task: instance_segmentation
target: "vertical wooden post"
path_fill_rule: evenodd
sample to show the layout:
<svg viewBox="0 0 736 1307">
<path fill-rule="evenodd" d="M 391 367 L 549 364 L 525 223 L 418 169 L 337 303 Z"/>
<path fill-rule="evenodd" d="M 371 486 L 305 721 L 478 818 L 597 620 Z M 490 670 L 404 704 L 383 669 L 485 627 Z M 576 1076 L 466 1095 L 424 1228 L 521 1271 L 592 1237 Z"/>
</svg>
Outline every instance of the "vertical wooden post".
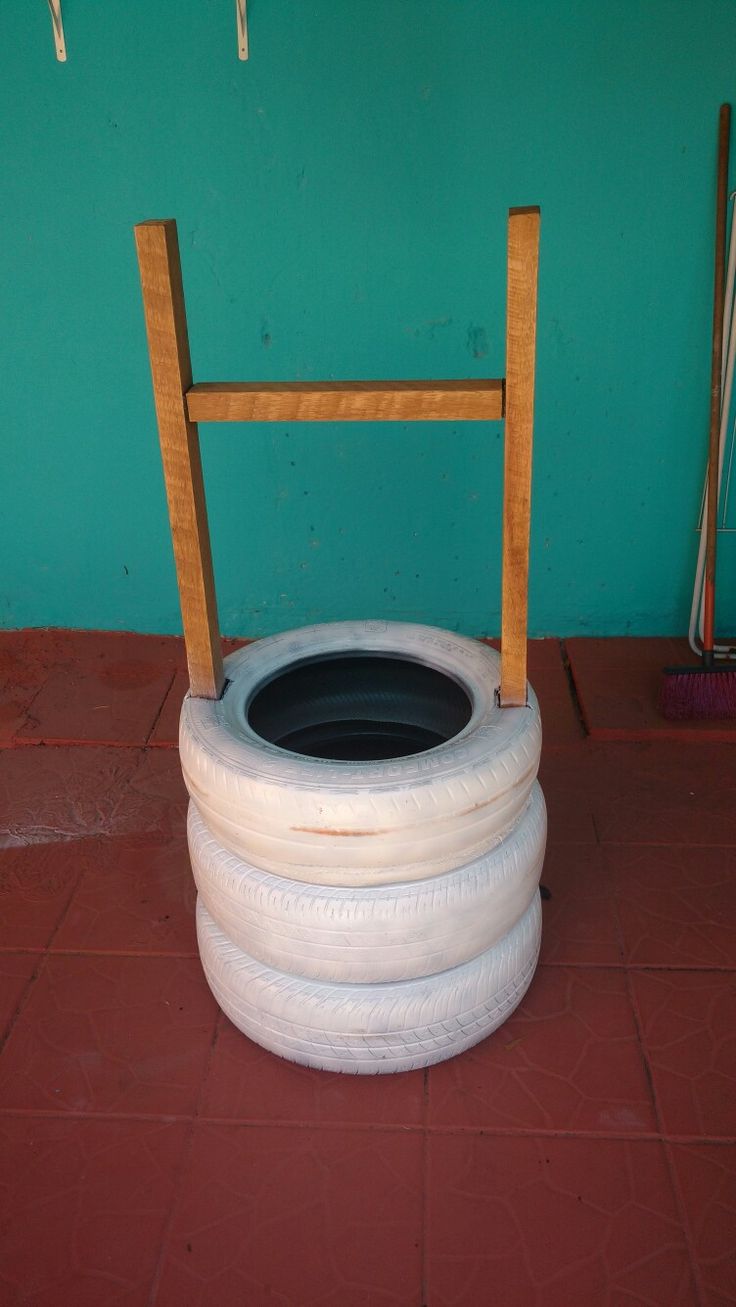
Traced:
<svg viewBox="0 0 736 1307">
<path fill-rule="evenodd" d="M 537 207 L 509 210 L 507 270 L 506 385 L 505 405 L 501 665 L 500 701 L 502 706 L 526 705 L 527 699 L 527 644 L 528 574 L 530 522 L 538 263 L 540 212 Z"/>
<path fill-rule="evenodd" d="M 220 696 L 224 683 L 210 545 L 197 425 L 188 420 L 185 395 L 192 382 L 191 367 L 176 225 L 174 219 L 139 223 L 135 228 L 155 403 L 178 582 L 191 692 L 193 696 L 214 699 Z"/>
</svg>

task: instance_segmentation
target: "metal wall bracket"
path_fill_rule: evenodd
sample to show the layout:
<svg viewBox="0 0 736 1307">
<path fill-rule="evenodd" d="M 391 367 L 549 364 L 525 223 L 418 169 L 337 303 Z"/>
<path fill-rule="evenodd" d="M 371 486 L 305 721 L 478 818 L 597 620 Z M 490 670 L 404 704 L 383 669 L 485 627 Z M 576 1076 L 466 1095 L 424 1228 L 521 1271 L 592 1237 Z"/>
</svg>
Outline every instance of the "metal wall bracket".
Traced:
<svg viewBox="0 0 736 1307">
<path fill-rule="evenodd" d="M 56 55 L 58 61 L 66 61 L 67 57 L 61 6 L 61 0 L 47 0 L 48 7 L 51 18 Z M 236 0 L 238 58 L 244 61 L 248 59 L 249 53 L 246 0 Z"/>
<path fill-rule="evenodd" d="M 62 62 L 66 61 L 67 57 L 61 7 L 61 0 L 47 0 L 49 11 L 51 16 L 56 56 L 57 60 Z"/>
<path fill-rule="evenodd" d="M 246 4 L 248 0 L 236 0 L 237 28 L 238 52 L 238 56 L 240 60 L 247 60 L 249 55 Z"/>
</svg>

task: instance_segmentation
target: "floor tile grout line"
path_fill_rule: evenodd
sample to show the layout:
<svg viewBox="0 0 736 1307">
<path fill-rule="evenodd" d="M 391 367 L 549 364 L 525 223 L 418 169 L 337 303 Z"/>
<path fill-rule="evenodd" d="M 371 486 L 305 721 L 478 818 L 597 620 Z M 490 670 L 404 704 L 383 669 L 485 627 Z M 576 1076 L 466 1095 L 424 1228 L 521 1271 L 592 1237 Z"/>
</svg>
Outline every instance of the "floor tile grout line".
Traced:
<svg viewBox="0 0 736 1307">
<path fill-rule="evenodd" d="M 736 970 L 736 962 L 732 965 L 682 964 L 678 965 L 661 963 L 631 963 L 623 959 L 617 962 L 567 961 L 563 959 L 545 959 L 539 962 L 538 966 L 543 967 L 577 969 L 630 971 L 635 973 L 646 972 L 666 973 L 670 972 L 691 974 L 696 973 L 728 975 Z"/>
<path fill-rule="evenodd" d="M 665 973 L 729 975 L 736 970 L 736 961 L 731 965 L 648 963 L 632 963 L 625 960 L 598 962 L 587 960 L 562 959 L 542 959 L 538 964 L 539 969 L 607 971 L 643 973 L 652 972 L 659 974 Z M 149 958 L 179 960 L 191 960 L 199 958 L 198 950 L 177 950 L 92 947 L 86 948 L 58 947 L 51 942 L 44 945 L 0 945 L 0 956 L 35 955 L 42 957 L 48 954 L 57 957 L 90 957 Z M 63 922 L 77 885 L 75 884 L 58 924 L 53 933 L 54 937 Z"/>
<path fill-rule="evenodd" d="M 733 850 L 736 846 L 736 838 L 730 842 L 722 839 L 716 841 L 684 840 L 668 840 L 660 839 L 621 841 L 606 839 L 600 839 L 600 847 L 619 849 L 659 849 L 708 850 L 712 851 L 721 850 Z"/>
<path fill-rule="evenodd" d="M 150 1284 L 147 1307 L 153 1307 L 159 1288 L 166 1248 L 173 1223 L 175 1213 L 178 1203 L 181 1183 L 191 1156 L 194 1139 L 194 1131 L 195 1125 L 194 1118 L 184 1118 L 187 1122 L 187 1128 L 178 1163 L 174 1170 L 172 1181 L 172 1194 L 169 1208 L 161 1234 L 156 1262 Z"/>
<path fill-rule="evenodd" d="M 192 1122 L 192 1114 L 182 1113 L 119 1111 L 89 1111 L 59 1108 L 25 1107 L 0 1106 L 0 1119 L 29 1118 L 78 1121 L 89 1120 L 100 1122 L 108 1121 L 113 1122 L 119 1121 L 159 1123 L 167 1124 Z"/>
<path fill-rule="evenodd" d="M 601 846 L 605 848 L 633 850 L 647 850 L 653 848 L 663 848 L 677 850 L 689 850 L 703 848 L 715 850 L 720 849 L 724 852 L 732 852 L 736 846 L 736 839 L 732 842 L 709 843 L 702 845 L 695 842 L 678 839 L 655 841 L 647 840 L 621 841 L 604 839 Z M 548 846 L 557 849 L 575 849 L 597 847 L 597 843 L 591 840 L 585 841 L 581 840 L 558 838 L 551 830 L 547 842 Z"/>
<path fill-rule="evenodd" d="M 22 730 L 28 725 L 30 712 L 37 699 L 48 682 L 54 663 L 47 668 L 43 680 L 31 697 L 28 703 L 24 705 L 22 709 L 24 720 L 18 731 L 14 732 L 12 738 L 12 748 L 18 743 L 22 745 L 22 741 L 19 737 Z"/>
<path fill-rule="evenodd" d="M 0 1035 L 0 1059 L 12 1036 L 14 1030 L 26 1007 L 35 984 L 45 966 L 47 955 L 45 952 L 39 955 L 37 963 L 22 989 L 17 1002 Z"/>
<path fill-rule="evenodd" d="M 683 1233 L 696 1295 L 699 1307 L 705 1307 L 706 1299 L 689 1220 L 673 1161 L 669 1139 L 666 1134 L 664 1116 L 657 1089 L 644 1029 L 644 1024 L 630 969 L 626 968 L 626 983 L 637 1032 L 638 1039 L 653 1100 L 656 1120 L 662 1144 L 667 1170 L 681 1228 Z M 618 899 L 614 894 L 614 909 L 620 922 Z"/>
<path fill-rule="evenodd" d="M 59 956 L 60 952 L 53 948 L 53 943 L 69 913 L 73 899 L 80 886 L 87 869 L 83 857 L 80 857 L 80 865 L 75 879 L 65 904 L 58 917 L 55 925 L 44 948 L 44 957 Z"/>
<path fill-rule="evenodd" d="M 70 888 L 66 901 L 49 936 L 48 940 L 42 951 L 38 955 L 38 960 L 22 991 L 17 1004 L 0 1038 L 0 1058 L 4 1051 L 20 1018 L 29 1000 L 36 983 L 42 972 L 50 955 L 49 950 L 68 912 L 71 902 L 84 874 L 84 868 L 80 865 L 79 869 Z M 28 950 L 29 955 L 33 956 L 36 950 Z"/>
<path fill-rule="evenodd" d="M 94 949 L 52 947 L 51 945 L 39 946 L 15 947 L 7 945 L 0 947 L 0 956 L 21 954 L 36 955 L 51 955 L 55 957 L 92 957 L 149 958 L 180 960 L 190 960 L 199 958 L 198 950 L 171 950 L 98 948 Z"/>
<path fill-rule="evenodd" d="M 150 746 L 151 738 L 158 724 L 169 696 L 173 688 L 177 675 L 177 669 L 175 668 L 172 673 L 171 678 L 161 700 L 159 707 L 145 741 L 145 747 Z"/>
<path fill-rule="evenodd" d="M 429 1101 L 430 1087 L 429 1082 L 430 1068 L 426 1066 L 423 1070 L 422 1092 L 421 1155 L 421 1199 L 420 1222 L 420 1307 L 425 1307 L 428 1302 L 428 1250 L 429 1210 Z"/>
<path fill-rule="evenodd" d="M 621 919 L 618 896 L 616 892 L 615 881 L 612 881 L 611 900 L 618 935 L 622 945 L 623 967 L 628 1000 L 635 1028 L 638 1048 L 655 1113 L 655 1118 L 659 1135 L 663 1137 L 664 1120 L 656 1089 L 653 1071 L 649 1059 L 642 1018 L 632 980 L 632 969 L 626 963 L 626 953 L 625 936 Z"/>
<path fill-rule="evenodd" d="M 616 886 L 616 881 L 610 861 L 606 854 L 605 849 L 601 845 L 601 863 L 606 872 L 608 879 L 610 898 L 610 907 L 612 908 L 618 944 L 620 962 L 626 973 L 625 980 L 630 1007 L 631 1005 L 631 997 L 627 963 L 628 946 L 619 908 Z M 639 1028 L 636 1026 L 638 1042 L 641 1044 Z"/>
<path fill-rule="evenodd" d="M 613 916 L 615 927 L 620 967 L 627 968 L 627 950 L 626 939 L 621 919 L 616 891 L 616 881 L 603 846 L 599 843 L 601 864 L 607 879 L 610 905 L 613 911 Z M 592 819 L 597 835 L 598 833 L 594 815 Z M 631 997 L 629 993 L 629 1000 L 631 1004 Z"/>
<path fill-rule="evenodd" d="M 197 950 L 181 951 L 129 950 L 101 949 L 74 949 L 50 948 L 46 951 L 56 957 L 96 957 L 100 958 L 111 957 L 138 959 L 143 958 L 181 960 L 192 960 L 200 958 Z"/>
<path fill-rule="evenodd" d="M 663 1138 L 662 1144 L 671 1185 L 679 1218 L 684 1235 L 699 1307 L 706 1307 L 709 1297 L 703 1281 L 689 1217 L 683 1195 L 672 1152 L 672 1141 Z"/>
<path fill-rule="evenodd" d="M 656 743 L 671 744 L 676 746 L 682 743 L 723 745 L 733 743 L 736 738 L 736 732 L 732 731 L 699 733 L 693 731 L 669 733 L 663 730 L 639 731 L 633 728 L 629 732 L 614 733 L 616 728 L 601 728 L 591 727 L 588 738 L 595 743 L 604 744 L 635 744 Z"/>
<path fill-rule="evenodd" d="M 188 1119 L 188 1128 L 174 1180 L 171 1205 L 162 1232 L 156 1264 L 152 1278 L 147 1307 L 153 1307 L 158 1294 L 169 1239 L 178 1207 L 181 1181 L 191 1158 L 194 1143 L 196 1127 L 201 1118 L 200 1111 L 205 1087 L 211 1068 L 223 1019 L 222 1013 L 218 1008 L 215 1019 L 212 1037 L 192 1115 Z"/>
<path fill-rule="evenodd" d="M 188 1124 L 193 1128 L 199 1124 L 218 1128 L 302 1130 L 375 1134 L 421 1135 L 424 1129 L 421 1123 L 410 1124 L 341 1120 L 337 1121 L 224 1117 L 178 1113 L 89 1112 L 53 1109 L 0 1107 L 0 1119 L 31 1119 L 109 1122 L 124 1121 L 135 1123 Z M 462 1126 L 439 1125 L 426 1127 L 428 1138 L 443 1138 L 459 1136 L 516 1139 L 565 1139 L 586 1143 L 594 1142 L 659 1143 L 677 1146 L 734 1148 L 736 1138 L 728 1136 L 686 1135 L 664 1135 L 651 1131 L 629 1132 L 590 1132 L 540 1127 L 519 1128 L 483 1126 Z"/>
<path fill-rule="evenodd" d="M 79 748 L 105 748 L 126 750 L 137 749 L 166 749 L 173 750 L 178 749 L 178 742 L 147 742 L 140 738 L 133 740 L 126 739 L 120 740 L 113 740 L 105 738 L 82 739 L 69 737 L 58 737 L 60 738 L 16 739 L 10 746 L 5 746 L 8 751 L 12 749 L 46 748 L 50 749 Z"/>
<path fill-rule="evenodd" d="M 51 942 L 46 945 L 0 945 L 0 957 L 37 957 L 40 961 L 47 957 L 59 958 L 122 959 L 148 959 L 162 961 L 193 961 L 200 957 L 196 949 L 165 950 L 159 949 L 58 947 Z M 560 958 L 540 960 L 538 969 L 560 970 L 622 973 L 695 976 L 700 975 L 728 976 L 736 972 L 736 963 L 729 965 L 642 963 L 629 963 L 624 960 L 600 962 Z M 55 936 L 66 918 L 77 885 L 75 884 L 54 931 Z"/>
<path fill-rule="evenodd" d="M 560 638 L 559 645 L 563 670 L 566 677 L 570 699 L 577 722 L 581 732 L 581 737 L 583 741 L 590 737 L 590 731 L 586 722 L 576 683 L 565 640 Z"/>
<path fill-rule="evenodd" d="M 696 736 L 690 735 L 672 736 L 653 734 L 602 735 L 593 730 L 573 742 L 546 737 L 544 743 L 544 753 L 554 755 L 563 754 L 588 743 L 595 745 L 661 744 L 722 747 L 733 743 L 736 735 Z M 172 740 L 125 740 L 101 738 L 55 737 L 24 737 L 13 734 L 6 743 L 0 743 L 0 749 L 47 747 L 114 747 L 128 748 L 145 747 L 157 749 L 177 749 L 178 743 Z"/>
</svg>

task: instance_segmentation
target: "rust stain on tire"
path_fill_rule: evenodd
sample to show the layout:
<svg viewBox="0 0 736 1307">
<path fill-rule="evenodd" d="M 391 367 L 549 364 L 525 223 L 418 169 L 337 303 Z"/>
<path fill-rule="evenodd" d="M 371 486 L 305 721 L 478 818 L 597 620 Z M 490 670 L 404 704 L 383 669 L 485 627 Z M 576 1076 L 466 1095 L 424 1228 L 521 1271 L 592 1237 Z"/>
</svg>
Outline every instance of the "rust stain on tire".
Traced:
<svg viewBox="0 0 736 1307">
<path fill-rule="evenodd" d="M 314 828 L 297 826 L 289 828 L 294 832 L 315 834 L 319 836 L 338 837 L 361 837 L 390 834 L 394 833 L 396 828 L 379 828 L 372 830 L 361 830 L 318 828 Z"/>
</svg>

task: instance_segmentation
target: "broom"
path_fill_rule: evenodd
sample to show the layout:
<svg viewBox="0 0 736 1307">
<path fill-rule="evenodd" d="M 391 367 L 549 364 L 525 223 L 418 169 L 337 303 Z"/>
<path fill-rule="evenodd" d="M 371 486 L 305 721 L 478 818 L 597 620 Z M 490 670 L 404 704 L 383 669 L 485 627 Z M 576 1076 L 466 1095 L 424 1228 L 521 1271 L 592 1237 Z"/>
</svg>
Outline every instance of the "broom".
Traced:
<svg viewBox="0 0 736 1307">
<path fill-rule="evenodd" d="M 736 668 L 717 663 L 715 657 L 715 585 L 718 501 L 719 497 L 719 448 L 723 335 L 725 245 L 730 119 L 730 105 L 724 104 L 720 109 L 718 147 L 714 294 L 707 494 L 705 519 L 706 541 L 702 653 L 699 667 L 665 667 L 660 696 L 660 709 L 664 717 L 671 720 L 736 718 Z"/>
</svg>

